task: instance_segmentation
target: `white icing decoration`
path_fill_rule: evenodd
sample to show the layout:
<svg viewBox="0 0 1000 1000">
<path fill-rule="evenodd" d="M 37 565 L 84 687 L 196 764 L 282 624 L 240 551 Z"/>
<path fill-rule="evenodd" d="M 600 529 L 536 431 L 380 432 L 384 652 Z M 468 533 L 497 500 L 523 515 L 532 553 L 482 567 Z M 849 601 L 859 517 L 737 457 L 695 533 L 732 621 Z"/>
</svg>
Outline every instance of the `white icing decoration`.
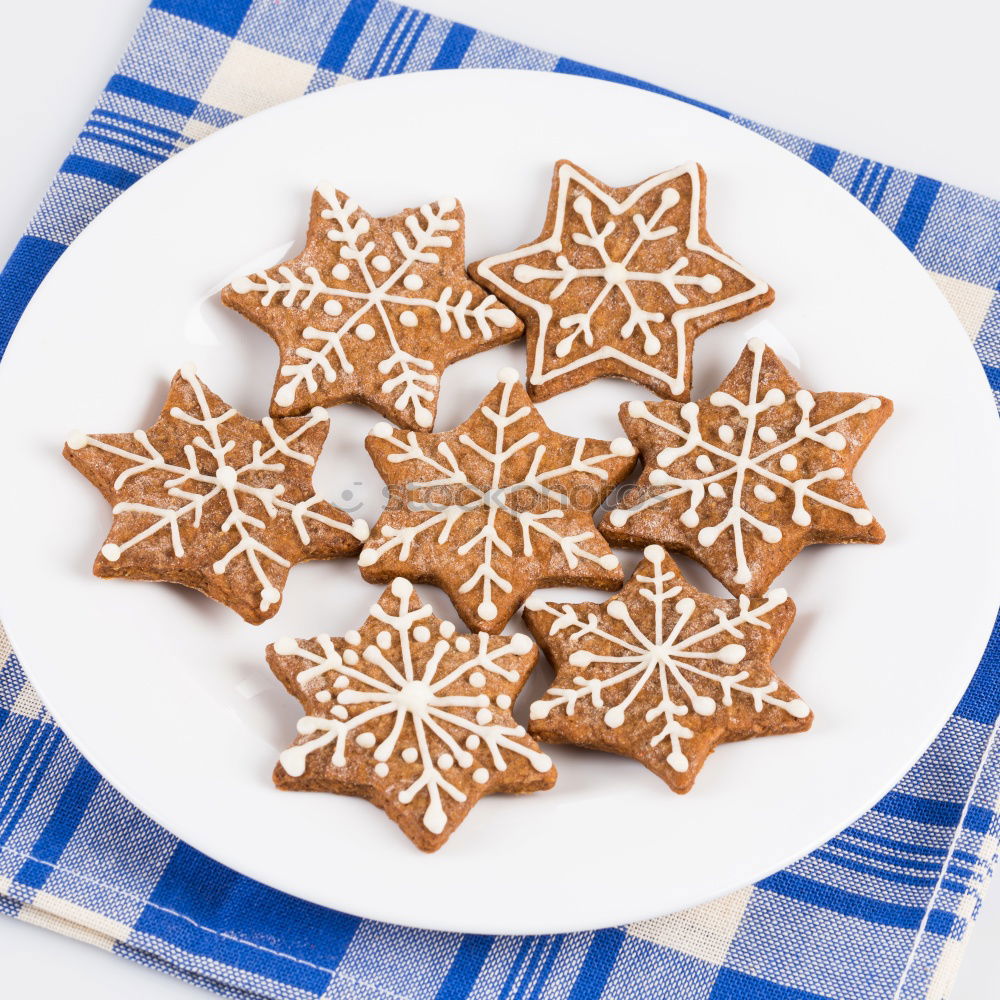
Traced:
<svg viewBox="0 0 1000 1000">
<path fill-rule="evenodd" d="M 418 497 L 406 503 L 409 510 L 429 515 L 418 523 L 403 527 L 383 526 L 381 539 L 373 536 L 359 557 L 361 567 L 372 566 L 387 552 L 395 552 L 398 560 L 408 561 L 415 541 L 426 532 L 435 531 L 438 544 L 446 544 L 460 518 L 486 511 L 486 523 L 456 550 L 460 556 L 481 547 L 483 558 L 473 573 L 459 587 L 460 594 L 478 589 L 481 596 L 477 611 L 484 620 L 494 621 L 499 614 L 494 600 L 494 588 L 507 595 L 514 589 L 505 569 L 497 566 L 498 555 L 507 560 L 533 556 L 536 536 L 555 542 L 571 570 L 584 559 L 610 572 L 620 565 L 600 534 L 593 529 L 565 535 L 558 530 L 572 501 L 558 487 L 559 477 L 580 473 L 606 483 L 610 474 L 603 465 L 623 455 L 621 444 L 599 442 L 609 449 L 584 458 L 585 439 L 576 439 L 570 463 L 545 469 L 546 448 L 535 431 L 526 431 L 511 440 L 508 432 L 534 411 L 528 404 L 511 411 L 511 394 L 518 375 L 511 369 L 503 369 L 499 375 L 500 399 L 496 412 L 484 403 L 479 411 L 495 429 L 494 441 L 489 449 L 464 433 L 455 445 L 441 441 L 434 452 L 430 444 L 421 443 L 414 432 L 394 431 L 377 435 L 395 446 L 388 462 L 414 461 L 437 478 L 410 482 L 408 489 Z M 490 483 L 471 483 L 462 467 L 462 450 L 487 462 L 491 470 Z M 420 499 L 420 490 L 433 491 L 442 487 L 462 488 L 471 498 L 465 503 L 448 505 Z M 523 478 L 511 477 L 506 463 L 522 450 L 534 447 L 530 466 Z M 507 498 L 524 490 L 531 490 L 539 500 L 526 511 L 509 506 Z M 498 518 L 511 523 L 516 543 L 511 547 L 498 530 Z M 635 454 L 630 445 L 627 455 Z"/>
<path fill-rule="evenodd" d="M 638 372 L 662 381 L 675 396 L 684 391 L 689 347 L 686 325 L 693 319 L 719 311 L 764 294 L 769 287 L 715 247 L 703 244 L 699 238 L 702 191 L 698 165 L 689 163 L 657 175 L 640 184 L 620 203 L 569 163 L 559 166 L 553 234 L 533 244 L 485 259 L 478 266 L 478 274 L 502 291 L 503 295 L 535 310 L 539 320 L 539 334 L 531 366 L 530 382 L 537 386 L 584 366 L 606 359 L 615 359 Z M 661 224 L 664 214 L 679 202 L 679 193 L 670 184 L 681 176 L 688 175 L 692 191 L 684 246 L 712 258 L 750 283 L 749 289 L 700 306 L 691 306 L 682 287 L 695 285 L 714 296 L 724 287 L 718 274 L 694 275 L 685 272 L 690 262 L 683 254 L 661 272 L 632 271 L 628 265 L 646 242 L 675 235 L 678 227 Z M 642 336 L 645 356 L 660 354 L 664 335 L 676 337 L 677 369 L 673 376 L 609 344 L 596 347 L 591 324 L 595 311 L 615 288 L 628 306 L 629 318 L 619 327 L 623 341 L 638 331 Z M 550 302 L 557 299 L 578 279 L 605 282 L 585 313 L 561 318 L 556 331 L 552 326 L 555 312 Z M 586 231 L 568 235 L 577 244 L 593 248 L 602 264 L 579 269 L 565 257 L 566 223 L 575 216 L 582 220 Z M 668 319 L 664 313 L 641 308 L 631 286 L 636 284 L 657 285 L 677 307 Z M 625 252 L 613 260 L 608 244 L 625 215 L 639 233 Z M 495 271 L 499 266 L 533 257 L 541 252 L 556 253 L 554 269 L 522 263 L 514 268 L 511 284 Z M 648 218 L 630 211 L 646 194 L 662 186 L 661 202 Z M 539 280 L 556 281 L 546 302 L 529 294 L 531 284 Z M 599 232 L 592 216 L 595 199 L 614 216 Z M 585 190 L 567 205 L 571 182 Z M 562 362 L 545 371 L 547 352 Z M 550 353 L 547 344 L 554 332 L 559 339 Z"/>
<path fill-rule="evenodd" d="M 760 372 L 765 343 L 754 338 L 747 345 L 753 356 L 753 366 L 746 401 L 717 390 L 708 400 L 713 407 L 731 407 L 742 421 L 742 429 L 731 440 L 733 450 L 717 446 L 703 437 L 699 424 L 699 405 L 686 403 L 680 410 L 686 429 L 654 415 L 644 404 L 641 410 L 629 408 L 630 415 L 678 436 L 682 443 L 662 450 L 656 460 L 659 467 L 650 474 L 649 483 L 665 491 L 648 495 L 634 506 L 611 511 L 610 524 L 623 528 L 635 514 L 682 494 L 688 496 L 689 506 L 679 519 L 691 529 L 701 523 L 699 508 L 706 493 L 719 500 L 729 495 L 729 510 L 717 524 L 702 527 L 697 538 L 699 546 L 709 548 L 727 531 L 732 530 L 736 562 L 735 584 L 749 584 L 752 575 L 745 554 L 745 530 L 754 529 L 766 543 L 776 543 L 782 539 L 782 529 L 749 513 L 743 505 L 748 490 L 765 503 L 777 499 L 776 490 L 790 490 L 794 498 L 793 523 L 804 528 L 812 522 L 805 504 L 807 500 L 850 515 L 857 525 L 866 526 L 874 520 L 869 509 L 849 507 L 813 489 L 820 482 L 843 479 L 844 470 L 836 465 L 808 478 L 791 479 L 774 470 L 774 458 L 783 472 L 794 472 L 799 460 L 789 451 L 807 440 L 837 452 L 847 447 L 843 434 L 827 429 L 882 405 L 878 397 L 870 397 L 814 425 L 809 420 L 816 401 L 810 392 L 801 389 L 794 398 L 802 414 L 792 436 L 781 442 L 771 427 L 756 428 L 762 413 L 786 403 L 785 394 L 774 387 L 760 397 Z M 699 455 L 695 463 L 702 476 L 695 478 L 676 477 L 669 472 L 674 462 L 697 450 L 707 453 Z M 756 454 L 751 454 L 754 434 L 772 446 Z"/>
<path fill-rule="evenodd" d="M 750 675 L 745 669 L 727 673 L 724 668 L 737 666 L 747 657 L 746 630 L 771 629 L 766 617 L 788 599 L 785 590 L 771 590 L 754 609 L 746 595 L 738 597 L 739 612 L 731 617 L 716 609 L 717 624 L 695 631 L 687 627 L 698 606 L 695 598 L 683 597 L 671 606 L 677 617 L 668 627 L 664 621 L 664 610 L 683 590 L 675 573 L 664 570 L 665 552 L 660 546 L 648 546 L 643 553 L 652 566 L 652 575 L 637 575 L 635 579 L 643 585 L 637 593 L 654 607 L 655 623 L 652 636 L 645 635 L 635 623 L 626 604 L 619 600 L 607 604 L 607 613 L 624 626 L 621 634 L 601 628 L 598 617 L 591 613 L 581 620 L 574 605 L 541 601 L 535 609 L 551 615 L 550 636 L 571 628 L 573 642 L 581 645 L 569 655 L 568 664 L 583 671 L 595 664 L 600 668 L 594 675 L 576 675 L 573 688 L 549 688 L 545 697 L 529 706 L 532 720 L 544 719 L 559 706 L 571 717 L 580 699 L 588 699 L 595 708 L 605 708 L 604 692 L 628 683 L 628 694 L 604 712 L 602 721 L 611 729 L 620 727 L 629 716 L 630 708 L 648 684 L 658 684 L 660 701 L 643 715 L 646 722 L 651 723 L 662 717 L 664 725 L 648 739 L 652 748 L 669 738 L 670 752 L 665 760 L 674 771 L 683 772 L 690 766 L 682 744 L 695 734 L 679 720 L 691 712 L 703 716 L 713 715 L 720 706 L 732 706 L 734 693 L 751 700 L 755 712 L 762 711 L 765 704 L 777 707 L 796 718 L 805 718 L 810 710 L 800 698 L 785 701 L 773 695 L 779 684 L 777 678 L 757 687 L 745 683 Z M 691 683 L 695 677 L 719 689 L 716 697 L 699 694 Z M 581 641 L 593 636 L 599 649 L 613 647 L 614 654 L 591 652 Z M 716 649 L 719 636 L 728 636 L 736 640 Z"/>
<path fill-rule="evenodd" d="M 301 390 L 317 393 L 320 382 L 334 383 L 339 369 L 349 374 L 355 370 L 345 351 L 343 340 L 350 335 L 371 342 L 379 330 L 384 333 L 386 355 L 377 359 L 377 369 L 384 378 L 380 391 L 390 396 L 397 411 L 409 411 L 418 426 L 429 427 L 434 419 L 428 405 L 436 396 L 438 376 L 433 370 L 434 363 L 407 350 L 405 330 L 419 325 L 417 316 L 408 306 L 424 306 L 427 317 L 434 317 L 441 335 L 455 331 L 462 340 L 492 340 L 495 328 L 510 329 L 517 318 L 491 294 L 473 306 L 474 290 L 444 285 L 436 298 L 417 295 L 425 281 L 411 271 L 416 264 L 439 264 L 439 249 L 450 248 L 462 221 L 452 216 L 458 205 L 452 198 L 425 205 L 405 217 L 402 229 L 391 233 L 396 249 L 392 259 L 382 253 L 374 254 L 375 242 L 367 237 L 370 227 L 353 198 L 340 201 L 334 188 L 324 183 L 316 189 L 328 206 L 320 214 L 331 223 L 326 238 L 339 245 L 341 260 L 330 269 L 335 282 L 346 282 L 353 272 L 363 278 L 365 292 L 330 284 L 315 266 L 308 266 L 297 276 L 287 264 L 277 267 L 275 277 L 263 271 L 231 282 L 238 294 L 259 293 L 261 306 L 305 310 L 321 300 L 325 314 L 344 317 L 336 330 L 321 330 L 308 325 L 301 334 L 303 343 L 295 352 L 302 361 L 282 365 L 275 401 L 281 406 L 292 406 Z"/>
<path fill-rule="evenodd" d="M 347 739 L 352 736 L 357 746 L 371 752 L 376 776 L 388 777 L 395 754 L 407 764 L 421 764 L 421 774 L 397 793 L 400 803 L 409 804 L 423 791 L 427 797 L 422 823 L 433 833 L 441 833 L 447 824 L 446 801 L 465 802 L 467 794 L 446 779 L 442 773 L 456 766 L 466 772 L 475 767 L 471 777 L 478 785 L 487 783 L 492 772 L 505 771 L 511 754 L 525 758 L 540 773 L 552 769 L 551 758 L 536 748 L 516 741 L 526 736 L 523 728 L 494 718 L 486 693 L 469 694 L 467 683 L 472 674 L 491 675 L 513 685 L 521 675 L 502 660 L 526 654 L 522 636 L 492 637 L 482 632 L 475 636 L 442 635 L 431 648 L 413 641 L 420 622 L 433 616 L 430 605 L 418 605 L 408 580 L 394 580 L 391 593 L 400 601 L 396 614 L 376 603 L 369 612 L 394 635 L 390 644 L 399 648 L 398 664 L 387 659 L 379 645 L 369 645 L 363 652 L 364 665 L 352 666 L 338 653 L 330 636 L 318 636 L 319 654 L 291 640 L 281 640 L 281 655 L 295 656 L 308 664 L 297 676 L 297 682 L 307 690 L 318 681 L 325 686 L 311 693 L 316 700 L 333 686 L 336 705 L 328 716 L 310 715 L 298 721 L 298 733 L 313 738 L 284 750 L 279 759 L 284 770 L 292 777 L 303 775 L 309 754 L 334 743 L 330 764 L 335 768 L 347 766 Z M 392 729 L 380 743 L 370 729 L 373 720 L 393 714 Z M 454 665 L 454 655 L 446 667 L 441 667 L 448 654 L 471 652 L 470 638 L 476 641 L 476 652 Z M 435 754 L 429 742 L 432 736 L 445 747 Z M 486 751 L 478 758 L 472 753 L 482 747 Z M 458 643 L 465 638 L 465 650 Z"/>
<path fill-rule="evenodd" d="M 134 476 L 153 471 L 167 474 L 161 485 L 166 496 L 183 502 L 174 507 L 152 503 L 119 502 L 112 507 L 113 514 L 128 512 L 150 516 L 153 522 L 120 543 L 106 543 L 101 550 L 106 560 L 117 561 L 124 552 L 163 530 L 168 530 L 174 557 L 181 558 L 185 555 L 180 526 L 187 520 L 197 530 L 207 505 L 219 498 L 230 510 L 219 530 L 222 535 L 233 534 L 233 546 L 211 566 L 215 574 L 224 574 L 235 559 L 244 557 L 259 586 L 260 610 L 266 613 L 282 596 L 266 573 L 265 562 L 288 568 L 292 564 L 264 542 L 269 524 L 282 515 L 289 516 L 303 545 L 310 544 L 309 521 L 336 529 L 363 541 L 368 537 L 368 525 L 360 519 L 345 524 L 312 509 L 322 501 L 316 494 L 294 504 L 280 498 L 285 488 L 280 481 L 271 486 L 251 485 L 265 473 L 281 474 L 289 460 L 312 468 L 315 458 L 292 447 L 295 441 L 313 426 L 327 419 L 326 411 L 312 412 L 304 424 L 283 438 L 269 416 L 260 421 L 271 439 L 270 448 L 254 441 L 251 460 L 238 468 L 227 465 L 227 457 L 236 443 L 225 437 L 225 423 L 239 414 L 232 407 L 213 417 L 205 392 L 191 365 L 185 365 L 180 373 L 194 394 L 198 409 L 191 413 L 174 406 L 170 412 L 171 419 L 191 426 L 191 441 L 184 447 L 187 467 L 168 462 L 142 429 L 132 432 L 139 450 L 133 452 L 84 434 L 72 434 L 70 444 L 76 451 L 89 446 L 131 463 L 117 478 L 112 486 L 116 493 Z M 243 505 L 251 497 L 260 505 L 252 514 Z"/>
</svg>

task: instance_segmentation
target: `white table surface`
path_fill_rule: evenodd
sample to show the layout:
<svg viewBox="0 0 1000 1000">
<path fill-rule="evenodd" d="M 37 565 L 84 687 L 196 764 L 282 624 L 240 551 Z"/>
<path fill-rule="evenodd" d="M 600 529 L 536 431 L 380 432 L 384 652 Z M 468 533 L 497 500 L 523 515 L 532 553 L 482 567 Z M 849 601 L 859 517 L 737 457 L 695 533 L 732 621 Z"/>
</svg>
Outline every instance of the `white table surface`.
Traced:
<svg viewBox="0 0 1000 1000">
<path fill-rule="evenodd" d="M 947 18 L 927 16 L 913 3 L 847 0 L 821 7 L 796 0 L 717 0 L 707 21 L 704 5 L 667 0 L 415 0 L 422 8 L 540 47 L 654 82 L 790 131 L 1000 198 L 1000 131 L 996 127 L 996 40 L 1000 35 L 1000 6 L 976 0 L 950 0 Z M 9 96 L 0 119 L 0 258 L 7 257 L 88 114 L 146 7 L 146 0 L 35 0 L 5 5 L 0 44 L 0 92 Z M 0 918 L 0 968 L 5 996 L 88 1000 L 118 995 L 153 1000 L 205 995 L 194 987 L 20 921 Z M 993 944 L 1000 936 L 1000 902 L 989 898 L 974 932 L 951 1000 L 979 1000 L 995 994 L 1000 962 Z M 702 29 L 710 51 L 673 43 L 679 28 L 682 38 Z"/>
</svg>

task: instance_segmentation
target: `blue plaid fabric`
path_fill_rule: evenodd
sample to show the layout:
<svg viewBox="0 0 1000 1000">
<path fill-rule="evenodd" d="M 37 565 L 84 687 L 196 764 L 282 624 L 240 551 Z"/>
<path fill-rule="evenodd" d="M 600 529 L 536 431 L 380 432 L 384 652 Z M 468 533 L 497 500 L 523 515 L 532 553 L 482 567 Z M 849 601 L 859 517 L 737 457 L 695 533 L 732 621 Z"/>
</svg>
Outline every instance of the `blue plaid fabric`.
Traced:
<svg viewBox="0 0 1000 1000">
<path fill-rule="evenodd" d="M 995 738 L 1000 696 L 1000 627 L 967 693 L 938 739 L 895 789 L 846 831 L 786 870 L 711 904 L 660 919 L 580 934 L 517 938 L 433 933 L 375 923 L 308 904 L 245 878 L 189 848 L 144 816 L 107 785 L 60 731 L 34 693 L 0 632 L 0 911 L 63 931 L 226 996 L 371 1000 L 650 1000 L 940 999 L 948 994 L 965 937 L 997 860 L 1000 751 Z M 129 185 L 189 143 L 261 107 L 341 82 L 409 71 L 472 66 L 530 68 L 611 79 L 667 94 L 660 88 L 527 47 L 384 0 L 155 0 L 0 278 L 0 352 L 5 347 L 27 302 L 56 259 L 87 223 Z M 960 316 L 1000 399 L 1000 202 L 751 122 L 701 104 L 792 150 L 852 193 L 895 232 L 933 276 Z"/>
</svg>

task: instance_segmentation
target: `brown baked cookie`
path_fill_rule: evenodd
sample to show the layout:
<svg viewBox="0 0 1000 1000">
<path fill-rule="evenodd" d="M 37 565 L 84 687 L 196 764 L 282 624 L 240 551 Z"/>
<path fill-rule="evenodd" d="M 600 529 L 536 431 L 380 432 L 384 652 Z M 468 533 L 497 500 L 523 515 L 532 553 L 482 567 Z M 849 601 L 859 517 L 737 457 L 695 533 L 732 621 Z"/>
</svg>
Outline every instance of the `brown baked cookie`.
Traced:
<svg viewBox="0 0 1000 1000">
<path fill-rule="evenodd" d="M 771 304 L 775 293 L 724 253 L 709 237 L 705 227 L 705 173 L 698 164 L 688 163 L 627 187 L 611 188 L 567 160 L 556 162 L 545 226 L 537 241 L 470 265 L 469 274 L 500 297 L 526 323 L 528 356 L 528 390 L 534 400 L 542 400 L 604 376 L 627 377 L 661 396 L 687 400 L 690 396 L 692 351 L 695 338 L 716 324 L 740 318 Z"/>
<path fill-rule="evenodd" d="M 795 605 L 780 588 L 761 598 L 719 599 L 690 586 L 661 546 L 646 547 L 643 561 L 618 595 L 604 603 L 569 604 L 536 596 L 529 599 L 523 617 L 557 672 L 548 692 L 530 707 L 530 732 L 543 741 L 573 744 L 635 758 L 679 793 L 688 791 L 709 754 L 721 743 L 771 734 L 805 731 L 812 725 L 812 712 L 772 671 L 770 662 L 794 619 Z"/>
<path fill-rule="evenodd" d="M 814 394 L 800 387 L 769 348 L 758 340 L 750 340 L 733 370 L 709 398 L 687 403 L 632 401 L 621 408 L 621 419 L 628 436 L 642 451 L 645 468 L 637 484 L 603 520 L 601 530 L 612 543 L 636 548 L 652 541 L 693 557 L 733 593 L 761 594 L 806 544 L 883 541 L 885 533 L 873 517 L 851 475 L 856 462 L 894 407 L 889 399 L 857 393 L 825 392 Z"/>
<path fill-rule="evenodd" d="M 257 625 L 277 613 L 290 567 L 298 562 L 357 554 L 368 533 L 367 525 L 317 497 L 312 486 L 312 472 L 329 427 L 326 412 L 319 408 L 307 417 L 252 421 L 242 416 L 204 386 L 189 365 L 174 376 L 161 415 L 148 431 L 103 435 L 70 434 L 62 454 L 97 487 L 114 508 L 111 528 L 92 569 L 96 576 L 174 582 L 195 589 L 232 608 L 247 621 Z"/>
<path fill-rule="evenodd" d="M 594 510 L 635 465 L 635 450 L 624 437 L 611 442 L 566 436 L 550 430 L 529 399 L 514 370 L 503 369 L 498 383 L 468 420 L 451 431 L 437 434 L 399 431 L 384 423 L 376 426 L 365 443 L 377 469 L 390 487 L 391 498 L 358 561 L 364 577 L 371 582 L 386 582 L 398 575 L 443 588 L 469 628 L 498 633 L 531 591 L 541 586 L 580 584 L 614 590 L 624 578 L 618 561 L 592 521 Z"/>
<path fill-rule="evenodd" d="M 512 312 L 464 275 L 464 212 L 456 199 L 448 198 L 385 218 L 372 217 L 343 193 L 323 183 L 314 192 L 305 249 L 298 256 L 268 270 L 235 280 L 222 292 L 222 301 L 268 333 L 279 347 L 280 361 L 271 410 L 273 416 L 306 414 L 312 407 L 359 402 L 407 428 L 433 427 L 441 375 L 448 364 L 519 337 L 524 327 Z"/>
<path fill-rule="evenodd" d="M 319 636 L 300 640 L 283 638 L 267 649 L 269 667 L 305 710 L 294 744 L 281 754 L 272 778 L 280 789 L 337 792 L 365 798 L 383 810 L 421 850 L 434 851 L 443 845 L 482 795 L 498 792 L 521 793 L 551 788 L 557 778 L 554 765 L 511 715 L 511 707 L 537 660 L 537 649 L 528 636 L 457 635 L 454 625 L 435 616 L 430 605 L 420 603 L 407 579 L 398 578 L 386 589 L 361 628 L 342 637 Z"/>
</svg>

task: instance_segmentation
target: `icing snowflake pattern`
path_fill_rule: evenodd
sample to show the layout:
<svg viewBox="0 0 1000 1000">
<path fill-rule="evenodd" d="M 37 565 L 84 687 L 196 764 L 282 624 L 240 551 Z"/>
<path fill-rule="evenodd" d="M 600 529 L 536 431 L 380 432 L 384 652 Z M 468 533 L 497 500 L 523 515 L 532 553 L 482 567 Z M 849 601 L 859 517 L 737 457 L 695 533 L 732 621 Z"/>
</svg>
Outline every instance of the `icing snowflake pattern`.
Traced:
<svg viewBox="0 0 1000 1000">
<path fill-rule="evenodd" d="M 134 568 L 140 568 L 147 552 L 161 553 L 160 537 L 166 536 L 179 573 L 190 549 L 202 549 L 204 539 L 220 540 L 220 552 L 208 567 L 195 567 L 202 576 L 226 576 L 239 566 L 256 593 L 240 597 L 249 606 L 239 611 L 250 621 L 261 621 L 275 612 L 292 561 L 277 551 L 271 537 L 292 526 L 304 559 L 354 552 L 369 533 L 364 521 L 354 520 L 310 491 L 312 471 L 328 425 L 326 412 L 318 408 L 307 417 L 252 423 L 207 390 L 189 365 L 174 377 L 164 414 L 149 432 L 138 430 L 131 435 L 88 435 L 74 432 L 67 440 L 67 455 L 112 500 L 115 523 L 95 568 L 103 575 L 115 575 L 113 566 L 134 556 Z M 236 445 L 232 427 L 253 437 L 250 454 L 230 465 Z M 171 579 L 168 564 L 157 578 Z"/>
<path fill-rule="evenodd" d="M 569 438 L 551 431 L 531 404 L 513 369 L 500 371 L 500 382 L 470 419 L 454 431 L 433 435 L 398 432 L 385 423 L 374 427 L 368 448 L 387 483 L 402 487 L 407 497 L 403 516 L 391 511 L 380 519 L 358 561 L 366 578 L 378 582 L 392 575 L 418 573 L 416 554 L 436 560 L 442 546 L 449 546 L 449 557 L 434 574 L 434 582 L 446 589 L 467 625 L 491 631 L 500 630 L 529 592 L 548 578 L 558 581 L 568 576 L 609 589 L 621 581 L 619 562 L 593 524 L 592 512 L 634 465 L 635 450 L 625 437 L 611 442 Z M 520 568 L 538 579 L 514 585 Z"/>
<path fill-rule="evenodd" d="M 409 581 L 397 577 L 372 609 L 365 627 L 338 640 L 322 635 L 313 640 L 280 639 L 270 653 L 272 668 L 310 713 L 298 722 L 298 741 L 280 755 L 275 781 L 293 789 L 303 776 L 334 791 L 361 785 L 425 850 L 439 847 L 481 795 L 494 791 L 549 788 L 555 781 L 554 765 L 510 714 L 511 705 L 534 664 L 537 653 L 529 636 L 456 635 L 454 625 L 436 618 L 429 604 L 420 604 Z"/>
<path fill-rule="evenodd" d="M 718 600 L 687 585 L 661 546 L 648 546 L 631 582 L 618 597 L 601 606 L 562 604 L 539 597 L 529 598 L 525 617 L 560 671 L 544 697 L 531 705 L 532 731 L 544 739 L 559 735 L 559 722 L 546 729 L 546 721 L 557 711 L 571 721 L 581 712 L 605 732 L 595 738 L 603 748 L 626 753 L 627 743 L 616 743 L 613 733 L 625 726 L 638 745 L 634 755 L 680 792 L 691 786 L 695 773 L 716 741 L 758 734 L 733 724 L 731 709 L 737 701 L 754 717 L 770 708 L 788 716 L 789 726 L 797 730 L 810 715 L 809 708 L 772 674 L 759 637 L 772 631 L 771 648 L 778 646 L 795 612 L 784 590 L 776 589 L 761 599 Z M 713 734 L 715 716 L 721 716 L 721 727 L 733 732 Z M 693 755 L 688 748 L 696 738 L 699 742 Z M 633 597 L 645 612 L 634 611 Z M 708 728 L 696 723 L 708 719 Z"/>
<path fill-rule="evenodd" d="M 817 420 L 815 412 L 830 413 L 825 399 L 797 386 L 763 341 L 750 340 L 737 367 L 720 389 L 699 403 L 651 404 L 636 400 L 626 405 L 624 422 L 631 438 L 649 450 L 638 502 L 612 510 L 601 527 L 612 541 L 625 539 L 634 530 L 636 539 L 677 544 L 688 538 L 685 548 L 735 593 L 745 589 L 755 592 L 768 585 L 781 567 L 764 577 L 747 550 L 795 544 L 785 563 L 809 541 L 880 541 L 884 535 L 849 477 L 854 462 L 876 429 L 891 413 L 891 403 L 879 397 L 840 393 L 845 405 Z M 737 373 L 748 373 L 744 393 L 725 389 L 738 383 Z M 821 509 L 827 510 L 821 532 L 812 529 Z M 723 554 L 720 539 L 729 541 Z M 766 359 L 767 378 L 761 374 Z"/>
<path fill-rule="evenodd" d="M 310 406 L 360 400 L 406 427 L 428 428 L 433 425 L 440 375 L 447 363 L 519 336 L 522 328 L 514 313 L 464 276 L 464 217 L 456 199 L 443 199 L 387 220 L 375 219 L 362 211 L 355 200 L 325 184 L 317 187 L 307 249 L 300 258 L 233 281 L 222 299 L 259 324 L 277 340 L 283 356 L 275 385 L 273 413 L 304 413 Z M 377 386 L 373 394 L 363 383 L 374 372 Z"/>
<path fill-rule="evenodd" d="M 469 269 L 528 322 L 530 366 L 529 387 L 539 400 L 562 390 L 551 385 L 556 378 L 571 377 L 570 387 L 607 373 L 633 379 L 664 396 L 685 396 L 689 387 L 693 338 L 711 326 L 766 306 L 774 299 L 771 290 L 716 247 L 703 231 L 704 174 L 693 162 L 654 176 L 631 188 L 610 189 L 568 161 L 557 163 L 549 210 L 550 224 L 537 242 L 484 260 Z"/>
</svg>

